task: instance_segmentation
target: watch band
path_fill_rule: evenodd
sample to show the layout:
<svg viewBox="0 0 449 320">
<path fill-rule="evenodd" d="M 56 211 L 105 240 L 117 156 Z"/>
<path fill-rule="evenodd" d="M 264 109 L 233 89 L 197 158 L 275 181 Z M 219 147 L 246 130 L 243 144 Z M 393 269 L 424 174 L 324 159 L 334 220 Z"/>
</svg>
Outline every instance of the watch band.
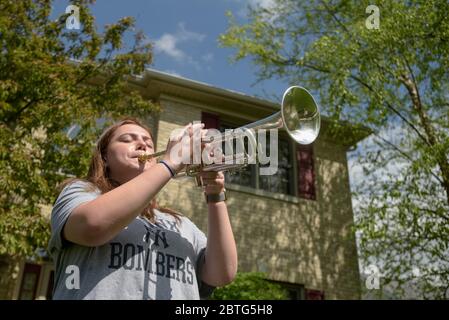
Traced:
<svg viewBox="0 0 449 320">
<path fill-rule="evenodd" d="M 209 203 L 215 203 L 228 200 L 227 199 L 225 190 L 217 194 L 205 194 L 206 202 Z"/>
</svg>

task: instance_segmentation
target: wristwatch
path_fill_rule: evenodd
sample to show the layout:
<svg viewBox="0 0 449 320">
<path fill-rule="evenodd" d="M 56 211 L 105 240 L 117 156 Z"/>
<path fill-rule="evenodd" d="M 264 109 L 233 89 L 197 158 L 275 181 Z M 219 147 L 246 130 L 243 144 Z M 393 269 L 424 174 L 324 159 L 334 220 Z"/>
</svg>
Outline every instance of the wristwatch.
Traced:
<svg viewBox="0 0 449 320">
<path fill-rule="evenodd" d="M 226 189 L 218 194 L 205 194 L 206 202 L 209 203 L 215 203 L 228 200 L 227 199 L 226 194 Z"/>
</svg>

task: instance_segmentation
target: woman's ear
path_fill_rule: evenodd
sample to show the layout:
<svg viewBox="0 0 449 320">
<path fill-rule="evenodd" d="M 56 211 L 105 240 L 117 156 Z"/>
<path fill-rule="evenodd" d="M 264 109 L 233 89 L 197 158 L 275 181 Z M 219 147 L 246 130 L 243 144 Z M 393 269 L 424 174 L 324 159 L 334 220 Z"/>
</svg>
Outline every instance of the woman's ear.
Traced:
<svg viewBox="0 0 449 320">
<path fill-rule="evenodd" d="M 108 163 L 107 156 L 102 156 L 102 157 L 104 164 L 105 167 L 108 167 Z"/>
</svg>

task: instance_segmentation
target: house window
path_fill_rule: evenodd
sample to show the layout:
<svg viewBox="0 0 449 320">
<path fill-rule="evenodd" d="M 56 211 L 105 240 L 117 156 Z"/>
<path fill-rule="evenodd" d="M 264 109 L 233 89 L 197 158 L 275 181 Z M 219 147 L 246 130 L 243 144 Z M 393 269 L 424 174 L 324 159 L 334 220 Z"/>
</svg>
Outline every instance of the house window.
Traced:
<svg viewBox="0 0 449 320">
<path fill-rule="evenodd" d="M 290 301 L 291 300 L 304 300 L 304 290 L 303 286 L 299 286 L 289 285 L 288 286 L 284 286 L 286 289 L 288 293 Z"/>
<path fill-rule="evenodd" d="M 271 192 L 297 196 L 311 200 L 316 200 L 315 187 L 315 179 L 313 153 L 313 145 L 303 146 L 296 144 L 284 132 L 279 132 L 278 137 L 278 171 L 273 175 L 260 175 L 260 167 L 264 167 L 258 163 L 250 165 L 236 173 L 225 172 L 225 178 L 227 183 L 235 184 L 254 188 Z M 202 120 L 206 128 L 216 128 L 223 133 L 227 129 L 233 129 L 239 126 L 221 120 L 218 115 L 202 112 Z M 266 146 L 268 155 L 270 154 L 269 131 L 267 131 Z M 245 147 L 247 150 L 247 139 L 245 139 Z M 297 168 L 293 168 L 296 164 Z M 268 164 L 263 166 L 270 166 Z"/>
<path fill-rule="evenodd" d="M 257 173 L 257 165 L 253 164 L 250 164 L 243 168 L 237 172 L 232 173 L 228 172 L 225 172 L 225 178 L 226 182 L 245 186 L 249 186 L 257 189 L 257 184 L 254 178 Z M 221 133 L 228 129 L 233 129 L 237 127 L 224 123 L 219 123 L 218 129 Z M 248 143 L 247 139 L 244 139 L 244 144 L 245 150 L 248 150 Z M 225 151 L 224 143 L 223 145 L 223 151 Z M 234 144 L 234 152 L 236 148 Z"/>
<path fill-rule="evenodd" d="M 289 300 L 305 300 L 306 296 L 305 295 L 305 291 L 304 286 L 305 285 L 286 282 L 276 281 L 270 280 L 270 282 L 275 283 L 280 285 L 287 291 Z"/>
<path fill-rule="evenodd" d="M 34 300 L 36 297 L 36 292 L 38 284 L 41 268 L 41 266 L 36 264 L 26 263 L 24 269 L 20 289 L 19 296 L 19 300 Z"/>
<path fill-rule="evenodd" d="M 294 195 L 293 179 L 291 178 L 293 175 L 293 168 L 291 154 L 291 143 L 286 138 L 278 137 L 278 168 L 276 173 L 272 175 L 260 175 L 260 167 L 270 167 L 269 163 L 264 165 L 258 164 L 251 164 L 237 173 L 225 173 L 225 177 L 227 182 L 245 186 L 249 186 L 254 188 L 276 193 Z M 224 123 L 220 123 L 218 128 L 221 132 L 225 132 L 226 129 L 232 129 L 237 127 L 237 126 Z M 266 151 L 268 157 L 270 154 L 270 137 L 269 132 L 267 132 L 266 141 Z M 244 141 L 246 151 L 248 149 L 248 143 L 246 138 Z"/>
<path fill-rule="evenodd" d="M 260 189 L 272 192 L 286 194 L 290 195 L 294 195 L 293 180 L 293 168 L 291 156 L 291 143 L 287 139 L 279 138 L 278 141 L 278 168 L 276 173 L 272 175 L 259 175 L 259 187 Z M 270 152 L 270 145 L 271 144 L 267 143 L 267 152 Z M 263 165 L 267 167 L 270 165 Z"/>
</svg>

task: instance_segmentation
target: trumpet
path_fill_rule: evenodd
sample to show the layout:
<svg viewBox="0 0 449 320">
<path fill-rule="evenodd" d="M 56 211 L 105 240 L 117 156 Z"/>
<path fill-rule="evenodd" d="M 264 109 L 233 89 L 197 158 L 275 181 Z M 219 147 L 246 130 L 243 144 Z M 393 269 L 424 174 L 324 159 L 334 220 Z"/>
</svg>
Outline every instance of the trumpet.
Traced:
<svg viewBox="0 0 449 320">
<path fill-rule="evenodd" d="M 318 136 L 321 124 L 319 108 L 313 97 L 305 88 L 298 86 L 291 86 L 284 92 L 281 105 L 281 110 L 263 119 L 251 123 L 235 129 L 248 133 L 248 141 L 253 148 L 257 143 L 253 133 L 262 129 L 266 130 L 273 129 L 284 129 L 293 140 L 298 143 L 304 145 L 312 143 Z M 233 172 L 241 170 L 248 165 L 248 158 L 247 153 L 232 155 L 232 162 L 205 164 L 192 164 L 186 165 L 184 169 L 176 174 L 175 178 L 187 176 L 192 177 L 196 177 L 198 185 L 201 185 L 198 176 L 201 171 L 224 171 Z M 151 154 L 145 154 L 139 155 L 138 160 L 142 163 L 154 158 L 159 158 L 165 154 L 166 150 Z M 226 141 L 230 136 L 223 133 L 219 138 L 210 140 L 215 142 Z M 237 137 L 231 135 L 231 139 Z"/>
</svg>

